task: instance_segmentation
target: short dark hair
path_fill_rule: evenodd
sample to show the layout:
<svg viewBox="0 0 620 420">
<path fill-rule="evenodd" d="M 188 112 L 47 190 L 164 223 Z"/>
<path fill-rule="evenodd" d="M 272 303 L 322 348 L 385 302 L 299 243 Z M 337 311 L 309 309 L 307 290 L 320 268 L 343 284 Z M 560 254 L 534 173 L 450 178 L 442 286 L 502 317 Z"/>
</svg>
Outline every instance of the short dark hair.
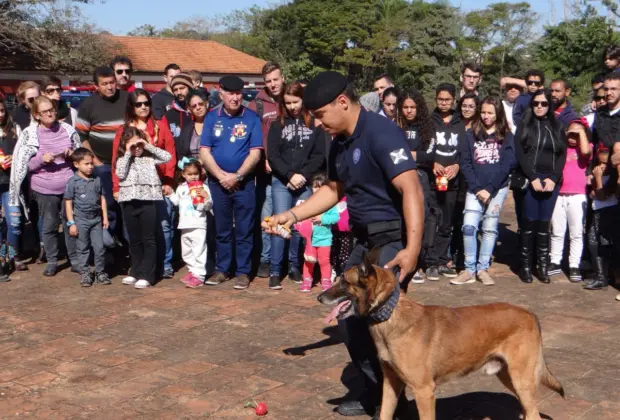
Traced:
<svg viewBox="0 0 620 420">
<path fill-rule="evenodd" d="M 605 81 L 620 81 L 620 73 L 618 72 L 611 72 L 605 77 Z"/>
<path fill-rule="evenodd" d="M 389 75 L 386 73 L 384 73 L 374 78 L 373 83 L 382 79 L 385 79 L 389 82 L 387 83 L 393 84 L 393 82 Z"/>
<path fill-rule="evenodd" d="M 132 69 L 133 71 L 133 64 L 131 60 L 126 56 L 122 56 L 118 55 L 112 59 L 110 63 L 110 67 L 113 69 L 116 64 L 124 64 L 129 66 L 131 71 Z"/>
<path fill-rule="evenodd" d="M 328 178 L 325 172 L 317 172 L 312 178 L 312 186 L 314 186 L 314 184 L 318 184 L 321 186 L 326 185 L 328 181 Z"/>
<path fill-rule="evenodd" d="M 565 89 L 572 89 L 572 85 L 569 81 L 559 78 L 558 78 L 551 81 L 551 84 L 558 83 L 562 83 Z"/>
<path fill-rule="evenodd" d="M 167 76 L 169 70 L 181 70 L 181 69 L 178 65 L 174 63 L 171 63 L 167 65 L 164 70 L 164 74 Z"/>
<path fill-rule="evenodd" d="M 612 59 L 620 59 L 620 45 L 614 44 L 607 46 L 604 51 L 604 59 L 608 57 Z"/>
<path fill-rule="evenodd" d="M 58 77 L 51 75 L 47 75 L 49 76 L 44 76 L 41 81 L 40 86 L 43 91 L 49 86 L 55 85 L 61 87 L 62 85 L 61 81 Z"/>
<path fill-rule="evenodd" d="M 478 73 L 482 75 L 482 67 L 480 64 L 473 62 L 466 62 L 468 63 L 464 63 L 461 69 L 461 74 L 464 74 L 465 70 L 469 69 L 471 71 L 475 73 Z"/>
<path fill-rule="evenodd" d="M 277 70 L 281 70 L 279 63 L 271 61 L 267 61 L 262 68 L 261 73 L 263 77 L 272 72 Z"/>
<path fill-rule="evenodd" d="M 80 147 L 76 149 L 75 149 L 72 154 L 71 156 L 72 162 L 77 163 L 82 161 L 85 157 L 89 156 L 93 159 L 95 157 L 94 153 L 88 149 L 84 147 Z"/>
<path fill-rule="evenodd" d="M 456 97 L 456 88 L 454 84 L 450 83 L 442 83 L 437 86 L 436 91 L 436 96 L 441 92 L 448 92 L 453 98 Z"/>
<path fill-rule="evenodd" d="M 396 87 L 392 86 L 393 87 L 386 88 L 383 92 L 383 97 L 384 99 L 390 96 L 394 96 L 398 99 L 400 97 L 400 93 L 398 89 Z"/>
<path fill-rule="evenodd" d="M 541 70 L 535 69 L 531 69 L 526 72 L 525 80 L 527 81 L 530 77 L 539 77 L 542 84 L 544 85 L 545 81 L 545 76 L 543 71 Z"/>
<path fill-rule="evenodd" d="M 114 70 L 110 67 L 106 66 L 102 66 L 96 68 L 93 74 L 93 80 L 96 85 L 98 85 L 99 81 L 100 78 L 113 77 L 115 77 Z"/>
<path fill-rule="evenodd" d="M 206 105 L 208 110 L 210 93 L 205 89 L 206 90 L 198 89 L 191 89 L 186 98 L 186 103 L 189 104 L 191 100 L 195 95 L 204 101 Z"/>
<path fill-rule="evenodd" d="M 603 83 L 605 79 L 605 75 L 600 73 L 592 77 L 591 82 L 592 85 L 596 84 Z"/>
<path fill-rule="evenodd" d="M 359 98 L 356 91 L 354 87 L 350 82 L 346 87 L 342 94 L 350 100 L 351 102 L 356 103 L 359 101 Z"/>
</svg>

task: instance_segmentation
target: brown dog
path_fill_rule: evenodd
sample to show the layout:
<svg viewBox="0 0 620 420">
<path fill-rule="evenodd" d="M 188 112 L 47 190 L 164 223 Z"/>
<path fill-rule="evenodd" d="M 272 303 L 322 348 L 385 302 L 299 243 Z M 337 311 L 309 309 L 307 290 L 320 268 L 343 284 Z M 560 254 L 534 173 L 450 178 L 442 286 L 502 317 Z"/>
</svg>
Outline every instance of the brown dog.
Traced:
<svg viewBox="0 0 620 420">
<path fill-rule="evenodd" d="M 392 420 L 400 393 L 407 384 L 414 392 L 420 420 L 435 420 L 435 387 L 448 380 L 480 370 L 489 375 L 495 374 L 506 387 L 516 394 L 524 410 L 525 420 L 540 420 L 535 398 L 538 386 L 541 382 L 564 397 L 563 387 L 547 368 L 543 355 L 541 332 L 537 317 L 525 309 L 505 303 L 500 303 L 458 308 L 419 305 L 400 293 L 398 284 L 392 272 L 372 265 L 367 256 L 364 263 L 347 271 L 342 279 L 328 290 L 319 295 L 318 300 L 325 304 L 337 304 L 328 318 L 328 322 L 337 317 L 341 319 L 353 315 L 370 317 L 370 332 L 376 346 L 384 377 L 380 420 Z"/>
</svg>

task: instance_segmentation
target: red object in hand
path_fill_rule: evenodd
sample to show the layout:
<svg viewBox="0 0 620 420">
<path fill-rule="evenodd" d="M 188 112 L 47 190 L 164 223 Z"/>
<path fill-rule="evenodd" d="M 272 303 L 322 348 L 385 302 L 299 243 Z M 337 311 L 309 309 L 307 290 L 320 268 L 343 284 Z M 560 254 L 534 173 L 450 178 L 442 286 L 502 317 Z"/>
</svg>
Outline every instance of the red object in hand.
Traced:
<svg viewBox="0 0 620 420">
<path fill-rule="evenodd" d="M 190 195 L 192 199 L 192 203 L 195 207 L 200 204 L 204 204 L 205 200 L 200 194 L 200 191 L 204 189 L 203 182 L 201 181 L 192 181 L 188 183 Z"/>
<path fill-rule="evenodd" d="M 5 162 L 9 156 L 5 155 L 2 149 L 0 149 L 0 166 L 5 170 L 9 168 L 11 166 L 9 162 L 8 166 Z"/>
<path fill-rule="evenodd" d="M 265 416 L 268 412 L 267 407 L 265 403 L 258 403 L 255 408 L 255 412 L 257 416 Z"/>
</svg>

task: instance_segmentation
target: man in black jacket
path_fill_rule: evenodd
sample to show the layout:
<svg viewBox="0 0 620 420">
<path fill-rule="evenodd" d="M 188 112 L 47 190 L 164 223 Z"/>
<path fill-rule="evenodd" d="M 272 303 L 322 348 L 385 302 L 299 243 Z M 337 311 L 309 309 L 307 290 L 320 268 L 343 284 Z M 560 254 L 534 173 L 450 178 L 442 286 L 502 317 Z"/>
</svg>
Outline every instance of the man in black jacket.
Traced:
<svg viewBox="0 0 620 420">
<path fill-rule="evenodd" d="M 164 72 L 164 79 L 166 83 L 166 87 L 157 92 L 152 98 L 152 112 L 156 119 L 161 119 L 167 110 L 171 107 L 174 100 L 174 96 L 172 90 L 171 83 L 174 77 L 180 73 L 181 73 L 181 69 L 177 64 L 171 63 L 166 66 Z"/>
<path fill-rule="evenodd" d="M 169 108 L 164 114 L 169 126 L 171 132 L 175 141 L 176 142 L 180 135 L 183 127 L 191 123 L 192 118 L 188 109 L 188 105 L 186 100 L 190 91 L 193 87 L 193 83 L 191 77 L 184 73 L 179 73 L 170 80 L 170 86 L 174 95 L 174 99 Z"/>
</svg>

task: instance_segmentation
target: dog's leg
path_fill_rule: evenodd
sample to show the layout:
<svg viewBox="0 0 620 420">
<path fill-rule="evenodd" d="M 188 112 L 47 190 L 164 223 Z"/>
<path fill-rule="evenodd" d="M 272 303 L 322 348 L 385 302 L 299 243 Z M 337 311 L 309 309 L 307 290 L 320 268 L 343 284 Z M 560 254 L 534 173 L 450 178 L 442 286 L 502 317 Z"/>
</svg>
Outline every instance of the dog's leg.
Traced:
<svg viewBox="0 0 620 420">
<path fill-rule="evenodd" d="M 435 420 L 435 383 L 428 383 L 421 386 L 414 387 L 414 394 L 418 412 L 419 420 Z"/>
<path fill-rule="evenodd" d="M 536 405 L 536 394 L 538 381 L 536 376 L 535 367 L 522 364 L 526 368 L 520 371 L 509 368 L 510 379 L 514 387 L 515 392 L 520 401 L 524 411 L 524 420 L 542 420 Z"/>
<path fill-rule="evenodd" d="M 392 420 L 397 406 L 398 400 L 404 388 L 404 383 L 393 370 L 389 364 L 385 363 L 381 363 L 382 370 L 384 378 L 383 379 L 383 385 L 381 409 L 380 414 L 380 420 Z"/>
<path fill-rule="evenodd" d="M 508 390 L 517 396 L 517 393 L 515 389 L 510 376 L 508 373 L 507 367 L 504 365 L 501 370 L 497 373 L 497 377 Z"/>
</svg>

